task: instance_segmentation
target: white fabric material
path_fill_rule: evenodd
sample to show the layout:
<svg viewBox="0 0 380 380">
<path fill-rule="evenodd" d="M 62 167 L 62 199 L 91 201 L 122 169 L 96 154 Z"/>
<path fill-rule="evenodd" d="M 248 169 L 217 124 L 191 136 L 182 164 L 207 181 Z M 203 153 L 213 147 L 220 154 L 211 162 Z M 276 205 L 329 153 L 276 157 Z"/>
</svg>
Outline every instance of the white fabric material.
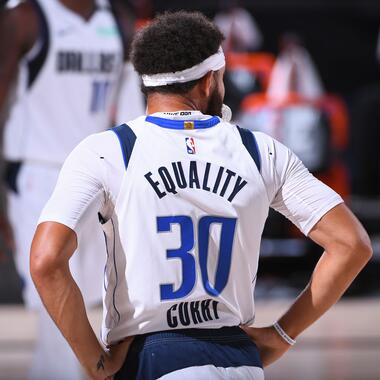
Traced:
<svg viewBox="0 0 380 380">
<path fill-rule="evenodd" d="M 226 368 L 220 367 L 215 367 L 211 365 L 206 365 L 204 366 L 190 367 L 172 372 L 159 378 L 158 380 L 199 380 L 203 379 L 212 380 L 264 380 L 264 372 L 262 368 L 256 367 L 245 366 L 237 367 L 230 367 Z"/>
<path fill-rule="evenodd" d="M 333 190 L 309 173 L 305 166 L 294 153 L 282 144 L 264 133 L 258 132 L 253 132 L 256 137 L 262 160 L 261 159 L 262 177 L 264 182 L 271 202 L 270 207 L 281 213 L 300 229 L 303 234 L 307 236 L 313 227 L 325 213 L 335 206 L 343 202 L 342 198 Z"/>
<path fill-rule="evenodd" d="M 16 246 L 15 260 L 17 269 L 24 282 L 23 293 L 24 301 L 29 308 L 38 309 L 42 307 L 41 301 L 30 276 L 29 265 L 29 258 L 30 246 L 41 211 L 51 195 L 56 184 L 60 168 L 52 166 L 41 165 L 30 163 L 25 163 L 21 167 L 17 180 L 18 194 L 8 192 L 8 214 L 14 231 Z M 99 303 L 101 299 L 103 272 L 105 257 L 105 241 L 97 217 L 97 211 L 101 200 L 98 194 L 94 194 L 88 204 L 81 211 L 81 222 L 76 224 L 75 228 L 78 236 L 79 248 L 70 260 L 70 268 L 74 278 L 80 287 L 87 305 L 93 305 Z"/>
<path fill-rule="evenodd" d="M 206 59 L 200 63 L 190 68 L 180 71 L 169 73 L 163 73 L 147 75 L 142 75 L 143 84 L 147 87 L 154 87 L 168 85 L 176 83 L 183 83 L 199 79 L 211 71 L 217 71 L 225 66 L 225 57 L 222 48 L 220 47 L 217 52 Z"/>
<path fill-rule="evenodd" d="M 263 36 L 256 21 L 246 9 L 237 7 L 229 11 L 224 11 L 217 13 L 214 19 L 214 22 L 226 38 L 223 42 L 223 48 L 227 51 L 231 50 L 234 51 L 241 51 L 243 52 L 260 49 L 263 41 Z"/>
<path fill-rule="evenodd" d="M 6 10 L 7 9 L 11 9 L 19 5 L 22 1 L 23 0 L 8 0 L 5 5 Z"/>
<path fill-rule="evenodd" d="M 29 55 L 19 63 L 19 78 L 16 99 L 5 126 L 4 137 L 4 154 L 7 160 L 30 160 L 60 165 L 75 146 L 89 134 L 102 131 L 112 126 L 111 120 L 123 66 L 123 50 L 122 41 L 112 13 L 106 8 L 98 9 L 87 23 L 81 16 L 66 7 L 58 0 L 38 0 L 47 19 L 49 31 L 49 47 L 47 56 L 43 66 L 32 85 L 28 88 L 28 63 Z"/>
<path fill-rule="evenodd" d="M 17 270 L 23 280 L 23 297 L 27 307 L 35 310 L 38 314 L 38 322 L 35 346 L 30 370 L 28 376 L 28 380 L 48 380 L 52 379 L 63 380 L 84 380 L 82 369 L 71 349 L 50 317 L 42 306 L 41 301 L 30 276 L 29 265 L 29 258 L 30 246 L 40 213 L 51 194 L 56 183 L 59 172 L 59 167 L 29 163 L 24 163 L 21 168 L 17 179 L 18 195 L 13 192 L 8 192 L 8 215 L 13 228 L 16 246 L 15 259 Z M 87 306 L 100 303 L 103 274 L 103 263 L 105 259 L 105 245 L 103 235 L 97 220 L 96 197 L 91 206 L 85 210 L 81 222 L 76 227 L 80 249 L 75 253 L 70 261 L 70 268 L 75 280 L 80 287 Z"/>
<path fill-rule="evenodd" d="M 276 101 L 285 101 L 290 92 L 295 92 L 306 99 L 311 100 L 317 99 L 324 95 L 324 90 L 322 82 L 310 55 L 305 48 L 299 46 L 295 46 L 281 53 L 276 61 L 272 71 L 267 91 L 267 94 L 270 99 Z"/>
<path fill-rule="evenodd" d="M 311 175 L 295 155 L 280 143 L 261 133 L 255 133 L 261 155 L 262 169 L 259 173 L 250 155 L 242 144 L 237 128 L 222 121 L 212 128 L 188 130 L 170 130 L 145 122 L 144 116 L 127 123 L 138 137 L 126 172 L 117 136 L 110 131 L 88 137 L 69 156 L 62 170 L 55 190 L 39 221 L 57 221 L 75 229 L 83 211 L 95 195 L 103 194 L 100 209 L 107 222 L 104 226 L 109 254 L 106 269 L 102 339 L 107 343 L 113 343 L 125 336 L 169 329 L 167 315 L 179 320 L 176 302 L 160 300 L 160 284 L 173 284 L 177 290 L 182 284 L 181 259 L 168 260 L 166 250 L 181 247 L 180 226 L 176 223 L 168 233 L 157 233 L 157 216 L 174 215 L 189 215 L 196 227 L 201 217 L 215 215 L 237 219 L 229 279 L 222 293 L 216 298 L 205 293 L 198 261 L 197 231 L 195 227 L 194 246 L 188 254 L 195 258 L 196 278 L 193 290 L 183 301 L 190 302 L 212 298 L 217 301 L 217 317 L 196 324 L 192 322 L 185 327 L 217 328 L 223 326 L 234 326 L 251 322 L 255 311 L 253 293 L 262 232 L 270 206 L 283 213 L 307 235 L 311 229 L 325 213 L 343 201 L 336 193 Z M 229 195 L 238 175 L 248 183 L 231 202 L 219 194 L 221 185 L 215 193 L 201 188 L 176 188 L 176 194 L 168 193 L 158 172 L 159 167 L 166 167 L 173 177 L 171 162 L 182 162 L 185 175 L 189 172 L 189 160 L 196 160 L 201 186 L 207 162 L 211 163 L 207 183 L 214 184 L 220 166 L 236 173 L 226 185 L 226 173 L 222 180 Z M 212 280 L 219 254 L 220 229 L 210 227 L 209 234 L 208 271 Z M 209 118 L 201 113 L 187 111 L 155 114 L 160 117 L 192 120 Z M 160 200 L 145 176 L 151 172 L 152 179 L 158 182 L 159 191 L 167 193 Z M 193 138 L 196 154 L 192 157 L 186 150 L 186 138 Z"/>
<path fill-rule="evenodd" d="M 59 167 L 47 167 L 29 164 L 25 164 L 21 166 L 17 179 L 18 194 L 9 190 L 7 201 L 8 215 L 13 231 L 16 245 L 15 256 L 15 262 L 18 272 L 23 280 L 23 297 L 27 306 L 33 308 L 40 308 L 42 304 L 30 276 L 29 265 L 29 258 L 30 246 L 35 230 L 40 212 L 49 198 L 54 188 L 59 172 Z"/>
<path fill-rule="evenodd" d="M 41 40 L 37 41 L 35 45 L 19 64 L 18 83 L 15 100 L 5 126 L 4 145 L 4 154 L 7 160 L 21 160 L 25 162 L 22 167 L 17 180 L 18 194 L 9 193 L 8 201 L 9 215 L 15 236 L 16 246 L 15 259 L 18 271 L 24 280 L 23 296 L 27 307 L 42 309 L 42 305 L 29 275 L 29 260 L 30 244 L 42 209 L 53 191 L 63 161 L 75 146 L 89 134 L 105 130 L 112 124 L 111 118 L 123 63 L 123 51 L 122 42 L 114 17 L 108 8 L 97 9 L 88 22 L 57 0 L 38 0 L 47 20 L 49 32 L 49 49 L 44 65 L 32 85 L 28 88 L 28 60 L 34 58 L 41 47 Z M 97 220 L 97 199 L 95 195 L 81 214 L 83 223 L 76 226 L 80 249 L 69 262 L 74 277 L 82 291 L 87 305 L 100 303 L 105 255 L 105 245 L 103 235 Z M 31 374 L 33 379 L 78 379 L 82 376 L 75 357 L 52 322 L 48 325 L 47 317 L 40 321 Z M 108 0 L 98 0 L 97 4 L 108 5 Z"/>
<path fill-rule="evenodd" d="M 124 123 L 129 120 L 134 119 L 141 115 L 145 114 L 145 100 L 140 88 L 141 83 L 141 79 L 131 63 L 127 61 L 124 65 L 123 75 L 118 93 L 116 111 L 116 116 L 115 120 L 117 125 Z"/>
<path fill-rule="evenodd" d="M 328 159 L 327 155 L 329 148 L 325 145 L 330 143 L 327 134 L 327 130 L 321 109 L 315 104 L 308 102 L 299 102 L 295 104 L 289 104 L 284 107 L 278 107 L 274 104 L 270 102 L 262 107 L 249 109 L 240 113 L 237 123 L 243 127 L 251 130 L 265 133 L 278 140 L 292 150 L 302 161 L 305 166 L 312 172 L 317 172 L 324 168 Z"/>
<path fill-rule="evenodd" d="M 230 107 L 225 104 L 223 104 L 222 109 L 222 117 L 223 121 L 228 122 L 230 122 L 232 118 L 232 111 Z"/>
</svg>

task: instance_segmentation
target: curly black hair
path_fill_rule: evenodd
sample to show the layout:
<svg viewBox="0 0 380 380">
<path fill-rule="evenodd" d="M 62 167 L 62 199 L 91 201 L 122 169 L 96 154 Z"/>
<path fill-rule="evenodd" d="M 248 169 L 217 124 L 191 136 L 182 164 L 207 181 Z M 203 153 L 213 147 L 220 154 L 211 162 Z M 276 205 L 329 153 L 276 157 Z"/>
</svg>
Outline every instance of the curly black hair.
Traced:
<svg viewBox="0 0 380 380">
<path fill-rule="evenodd" d="M 223 35 L 215 25 L 202 14 L 198 12 L 194 12 L 178 11 L 179 12 L 166 13 L 159 15 L 149 25 L 138 32 L 133 40 L 130 58 L 136 70 L 140 75 L 147 74 L 154 74 L 180 71 L 191 67 L 201 62 L 216 52 L 224 39 Z M 171 93 L 185 93 L 192 89 L 199 80 L 195 80 L 184 83 L 177 83 L 165 86 L 151 87 L 146 87 L 142 84 L 142 91 L 147 95 L 152 92 Z"/>
</svg>

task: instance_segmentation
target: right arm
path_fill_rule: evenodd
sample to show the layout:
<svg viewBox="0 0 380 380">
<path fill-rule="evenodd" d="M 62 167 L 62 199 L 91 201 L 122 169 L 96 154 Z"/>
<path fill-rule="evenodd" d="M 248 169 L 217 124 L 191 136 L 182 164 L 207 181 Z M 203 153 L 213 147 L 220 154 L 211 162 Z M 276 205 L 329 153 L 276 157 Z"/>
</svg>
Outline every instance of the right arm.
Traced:
<svg viewBox="0 0 380 380">
<path fill-rule="evenodd" d="M 371 244 L 368 236 L 361 224 L 348 208 L 342 203 L 342 199 L 332 190 L 312 176 L 297 157 L 286 147 L 265 135 L 259 136 L 263 155 L 263 178 L 267 188 L 271 206 L 292 221 L 306 235 L 322 247 L 325 251 L 319 260 L 314 270 L 309 283 L 283 316 L 279 319 L 278 323 L 289 336 L 294 339 L 319 318 L 332 306 L 337 302 L 358 274 L 369 260 L 372 254 Z M 272 326 L 263 328 L 244 328 L 257 344 L 260 349 L 264 365 L 269 365 L 285 353 L 291 347 L 279 335 Z"/>
<path fill-rule="evenodd" d="M 311 280 L 305 289 L 287 312 L 280 318 L 279 323 L 290 336 L 297 336 L 320 317 L 332 306 L 337 302 L 372 256 L 372 250 L 370 240 L 365 230 L 358 220 L 346 206 L 342 204 L 329 211 L 314 227 L 308 235 L 312 240 L 324 248 L 324 253 L 319 260 L 314 270 Z"/>
<path fill-rule="evenodd" d="M 369 260 L 372 254 L 371 244 L 368 236 L 361 224 L 345 205 L 341 204 L 326 213 L 310 232 L 309 237 L 326 250 L 319 260 L 313 272 L 310 282 L 278 322 L 285 332 L 294 339 L 318 319 L 337 302 Z M 258 345 L 264 366 L 269 365 L 281 357 L 290 347 L 278 334 L 273 327 L 256 328 L 244 327 L 244 329 Z"/>
</svg>

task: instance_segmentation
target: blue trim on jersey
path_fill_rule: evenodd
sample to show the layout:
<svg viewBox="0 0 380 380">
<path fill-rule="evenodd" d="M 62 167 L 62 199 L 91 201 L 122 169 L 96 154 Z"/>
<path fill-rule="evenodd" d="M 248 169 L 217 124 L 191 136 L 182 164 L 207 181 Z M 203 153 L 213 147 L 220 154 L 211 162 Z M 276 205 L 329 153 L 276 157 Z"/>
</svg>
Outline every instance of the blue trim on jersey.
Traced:
<svg viewBox="0 0 380 380">
<path fill-rule="evenodd" d="M 129 161 L 136 140 L 136 136 L 132 129 L 126 124 L 122 124 L 122 125 L 115 127 L 111 129 L 117 136 L 119 140 L 123 156 L 125 167 L 127 170 Z"/>
<path fill-rule="evenodd" d="M 190 121 L 194 123 L 194 129 L 203 129 L 210 128 L 220 123 L 220 118 L 215 116 L 205 120 L 177 120 L 169 119 L 153 116 L 147 116 L 145 120 L 146 121 L 154 124 L 164 128 L 181 130 L 185 128 L 185 122 L 190 122 Z"/>
<path fill-rule="evenodd" d="M 27 87 L 30 88 L 35 81 L 43 66 L 46 60 L 48 53 L 50 45 L 49 29 L 47 19 L 39 3 L 35 0 L 31 0 L 31 3 L 36 11 L 38 16 L 39 24 L 39 38 L 41 41 L 41 46 L 39 51 L 37 55 L 33 59 L 29 61 L 27 65 L 28 69 L 28 83 Z"/>
<path fill-rule="evenodd" d="M 115 286 L 113 290 L 113 306 L 117 314 L 118 318 L 117 324 L 118 322 L 119 324 L 121 317 L 120 313 L 118 310 L 116 304 L 116 292 L 118 284 L 119 284 L 117 267 L 116 262 L 116 235 L 115 226 L 113 221 L 111 217 L 112 228 L 113 232 L 113 252 L 112 250 L 113 257 L 113 261 L 116 279 L 115 280 Z"/>
<path fill-rule="evenodd" d="M 6 161 L 5 164 L 4 174 L 3 178 L 8 189 L 16 194 L 19 194 L 19 190 L 17 185 L 21 167 L 24 163 L 21 161 Z"/>
<path fill-rule="evenodd" d="M 240 135 L 243 143 L 249 153 L 254 161 L 260 173 L 261 169 L 261 159 L 259 150 L 256 139 L 252 131 L 237 126 Z"/>
<path fill-rule="evenodd" d="M 114 380 L 137 380 L 156 379 L 175 371 L 190 367 L 197 366 L 211 365 L 225 368 L 247 366 L 262 368 L 262 363 L 256 345 L 240 327 L 225 327 L 218 329 L 191 329 L 175 330 L 139 335 L 135 337 L 122 368 L 115 376 Z"/>
</svg>

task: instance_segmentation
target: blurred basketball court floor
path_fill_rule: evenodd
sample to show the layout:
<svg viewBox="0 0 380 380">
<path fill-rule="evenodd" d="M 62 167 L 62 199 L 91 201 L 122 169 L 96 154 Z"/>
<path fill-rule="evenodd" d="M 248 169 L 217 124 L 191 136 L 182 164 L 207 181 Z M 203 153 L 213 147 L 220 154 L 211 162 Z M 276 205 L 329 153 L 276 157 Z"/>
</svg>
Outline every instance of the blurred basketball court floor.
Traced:
<svg viewBox="0 0 380 380">
<path fill-rule="evenodd" d="M 369 298 L 367 299 L 345 299 L 341 301 L 298 339 L 297 344 L 280 360 L 266 369 L 266 380 L 380 380 L 380 298 Z M 34 313 L 26 311 L 22 306 L 1 306 L 0 311 L 0 380 L 20 380 L 25 379 L 27 368 L 30 361 L 36 332 L 36 317 Z M 266 301 L 260 300 L 257 304 L 257 312 L 255 325 L 262 326 L 273 322 L 287 307 L 290 301 L 283 300 Z M 88 312 L 95 331 L 99 331 L 101 316 L 101 308 Z"/>
</svg>

